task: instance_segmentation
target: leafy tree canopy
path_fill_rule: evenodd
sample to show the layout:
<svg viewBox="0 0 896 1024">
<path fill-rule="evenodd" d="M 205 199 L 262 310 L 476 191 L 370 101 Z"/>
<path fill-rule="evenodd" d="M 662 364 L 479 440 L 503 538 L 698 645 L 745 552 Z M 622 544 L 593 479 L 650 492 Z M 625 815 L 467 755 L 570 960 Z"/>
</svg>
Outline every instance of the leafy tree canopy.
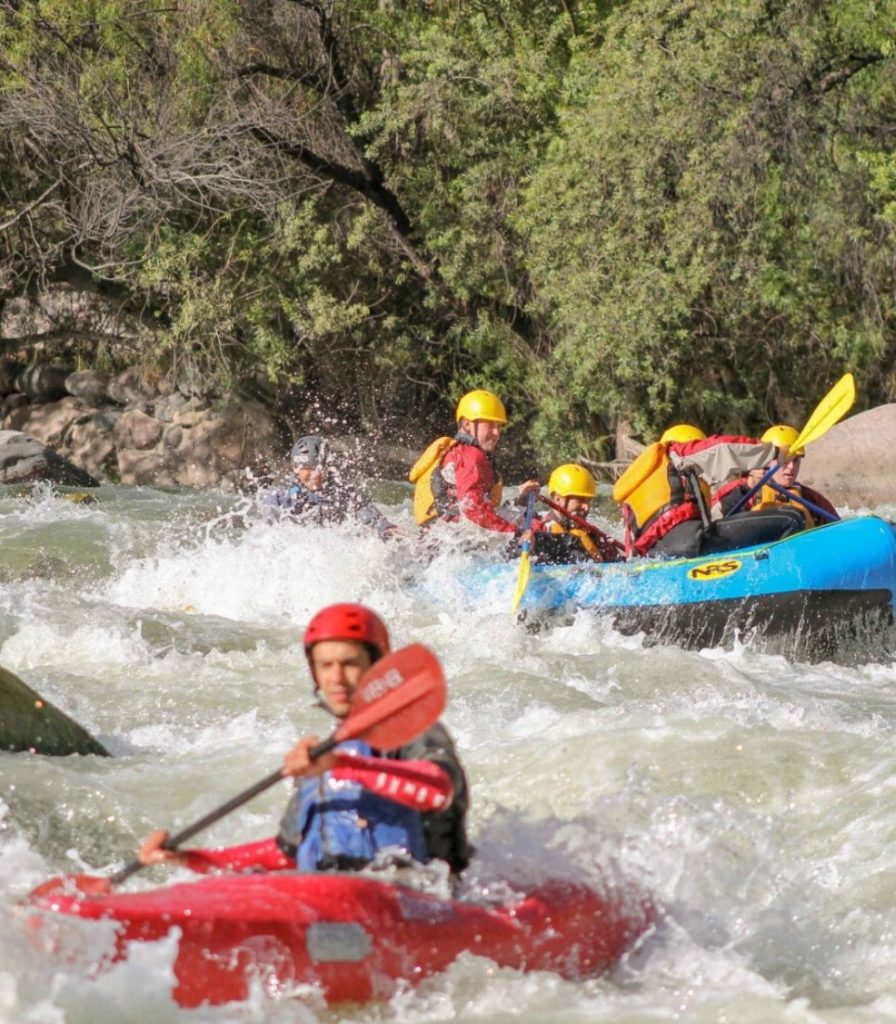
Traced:
<svg viewBox="0 0 896 1024">
<path fill-rule="evenodd" d="M 44 295 L 63 284 L 91 293 L 109 314 L 88 324 L 62 316 L 35 337 L 0 339 L 7 352 L 38 344 L 49 357 L 73 346 L 117 364 L 139 359 L 150 372 L 184 373 L 211 386 L 311 394 L 359 427 L 415 430 L 449 419 L 454 398 L 469 386 L 492 386 L 507 398 L 520 437 L 529 434 L 542 459 L 610 455 L 615 432 L 626 425 L 648 438 L 672 420 L 698 420 L 707 430 L 758 429 L 771 420 L 798 421 L 845 368 L 858 372 L 866 405 L 892 398 L 896 205 L 893 35 L 896 0 L 716 0 L 604 0 L 186 0 L 158 7 L 131 0 L 0 0 L 0 302 Z"/>
</svg>

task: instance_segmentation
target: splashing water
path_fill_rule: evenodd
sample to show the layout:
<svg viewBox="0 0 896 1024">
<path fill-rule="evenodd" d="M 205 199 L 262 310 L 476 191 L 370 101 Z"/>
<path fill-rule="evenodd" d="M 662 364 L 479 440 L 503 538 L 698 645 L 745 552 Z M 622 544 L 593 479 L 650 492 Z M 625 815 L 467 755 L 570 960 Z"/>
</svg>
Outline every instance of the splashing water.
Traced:
<svg viewBox="0 0 896 1024">
<path fill-rule="evenodd" d="M 184 1011 L 170 997 L 175 937 L 151 944 L 97 977 L 88 968 L 109 940 L 106 925 L 69 921 L 68 958 L 37 955 L 24 941 L 15 906 L 28 890 L 52 874 L 121 865 L 152 827 L 180 828 L 273 768 L 300 732 L 329 728 L 312 703 L 300 639 L 303 625 L 320 606 L 338 600 L 363 600 L 385 615 L 397 646 L 419 639 L 439 653 L 450 685 L 449 724 L 473 785 L 470 832 L 477 849 L 469 884 L 498 891 L 503 881 L 561 874 L 598 883 L 611 872 L 649 891 L 664 910 L 660 928 L 608 977 L 575 985 L 548 974 L 523 975 L 465 955 L 449 971 L 383 1004 L 354 1008 L 350 1019 L 364 1022 L 795 1021 L 896 1021 L 896 780 L 894 674 L 888 660 L 853 666 L 799 663 L 742 644 L 731 650 L 686 651 L 622 636 L 592 613 L 532 634 L 512 621 L 509 593 L 473 603 L 457 581 L 476 556 L 451 545 L 428 564 L 418 558 L 408 503 L 384 508 L 407 537 L 388 544 L 350 527 L 312 528 L 270 518 L 248 502 L 218 495 L 104 487 L 93 506 L 71 504 L 47 490 L 1 498 L 0 662 L 85 726 L 111 750 L 113 759 L 0 754 L 0 1021 L 8 1022 L 333 1022 L 347 1018 L 311 993 L 253 991 L 246 1003 Z M 202 844 L 241 842 L 272 834 L 288 792 L 278 786 L 201 836 Z M 141 886 L 187 875 L 176 871 L 135 880 Z"/>
</svg>

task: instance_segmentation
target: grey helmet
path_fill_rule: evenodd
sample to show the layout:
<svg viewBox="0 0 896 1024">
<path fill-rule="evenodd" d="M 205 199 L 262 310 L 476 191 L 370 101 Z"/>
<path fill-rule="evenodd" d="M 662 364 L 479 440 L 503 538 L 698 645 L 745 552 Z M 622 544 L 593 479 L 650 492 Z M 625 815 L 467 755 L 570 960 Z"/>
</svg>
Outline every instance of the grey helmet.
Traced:
<svg viewBox="0 0 896 1024">
<path fill-rule="evenodd" d="M 309 466 L 322 466 L 326 461 L 328 449 L 328 443 L 325 439 L 317 435 L 307 435 L 298 439 L 293 446 L 290 453 L 291 464 L 296 467 Z"/>
</svg>

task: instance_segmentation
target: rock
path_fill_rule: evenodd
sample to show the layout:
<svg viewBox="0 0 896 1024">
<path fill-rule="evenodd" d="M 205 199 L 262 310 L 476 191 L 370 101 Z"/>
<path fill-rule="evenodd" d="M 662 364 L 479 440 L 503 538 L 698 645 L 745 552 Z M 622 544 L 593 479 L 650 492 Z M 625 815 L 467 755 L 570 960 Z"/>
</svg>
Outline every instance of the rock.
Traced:
<svg viewBox="0 0 896 1024">
<path fill-rule="evenodd" d="M 16 378 L 16 389 L 32 398 L 51 402 L 62 398 L 67 395 L 66 381 L 72 371 L 68 368 L 49 366 L 32 366 L 21 371 Z"/>
<path fill-rule="evenodd" d="M 137 402 L 145 400 L 151 397 L 148 389 L 143 385 L 137 368 L 131 368 L 110 379 L 108 386 L 109 397 L 115 402 L 121 405 L 126 405 L 130 402 Z"/>
<path fill-rule="evenodd" d="M 25 395 L 19 392 L 14 392 L 7 395 L 3 400 L 2 406 L 0 406 L 0 416 L 4 419 L 16 410 L 23 407 L 30 406 L 31 400 Z"/>
<path fill-rule="evenodd" d="M 0 750 L 64 756 L 73 754 L 109 756 L 109 752 L 88 732 L 6 669 L 0 668 Z"/>
<path fill-rule="evenodd" d="M 896 504 L 896 404 L 891 403 L 877 407 L 851 417 L 834 426 L 822 437 L 808 446 L 800 476 L 801 481 L 817 489 L 836 505 L 857 509 Z"/>
<path fill-rule="evenodd" d="M 173 409 L 171 413 L 171 421 L 184 427 L 192 427 L 209 416 L 210 412 L 208 401 L 202 398 L 191 397 L 186 399 L 178 407 Z"/>
<path fill-rule="evenodd" d="M 99 487 L 98 481 L 87 472 L 69 461 L 27 434 L 12 430 L 1 430 L 0 435 L 0 483 L 9 484 L 47 481 L 67 486 Z"/>
<path fill-rule="evenodd" d="M 181 425 L 177 424 L 172 424 L 165 428 L 162 439 L 163 447 L 170 449 L 175 449 L 179 447 L 183 440 L 185 431 Z"/>
<path fill-rule="evenodd" d="M 119 479 L 122 484 L 168 487 L 177 486 L 181 481 L 177 478 L 178 462 L 171 463 L 168 452 L 151 451 L 147 452 L 134 449 L 124 449 L 117 452 L 117 462 Z"/>
<path fill-rule="evenodd" d="M 65 385 L 69 394 L 83 400 L 90 405 L 97 406 L 111 401 L 108 391 L 109 381 L 108 375 L 91 370 L 73 372 L 65 379 Z"/>
<path fill-rule="evenodd" d="M 67 396 L 60 401 L 37 405 L 30 405 L 17 408 L 6 417 L 4 424 L 8 429 L 20 431 L 33 437 L 42 443 L 55 449 L 61 448 L 68 430 L 73 423 L 84 415 L 85 409 L 81 400 L 71 396 Z"/>
<path fill-rule="evenodd" d="M 24 364 L 16 361 L 8 360 L 2 360 L 0 363 L 0 395 L 9 395 L 16 392 L 16 381 L 19 375 L 25 368 Z"/>
<path fill-rule="evenodd" d="M 156 419 L 139 409 L 125 411 L 119 418 L 114 430 L 113 439 L 118 448 L 131 448 L 139 450 L 147 450 L 153 448 L 158 442 L 163 432 L 163 425 Z"/>
<path fill-rule="evenodd" d="M 115 445 L 113 439 L 114 424 L 122 413 L 110 410 L 99 410 L 83 416 L 73 423 L 66 436 L 65 454 L 77 465 L 98 478 L 118 476 Z"/>
<path fill-rule="evenodd" d="M 155 390 L 157 395 L 163 397 L 168 397 L 176 393 L 176 384 L 173 378 L 169 374 L 159 378 L 156 383 Z"/>
</svg>

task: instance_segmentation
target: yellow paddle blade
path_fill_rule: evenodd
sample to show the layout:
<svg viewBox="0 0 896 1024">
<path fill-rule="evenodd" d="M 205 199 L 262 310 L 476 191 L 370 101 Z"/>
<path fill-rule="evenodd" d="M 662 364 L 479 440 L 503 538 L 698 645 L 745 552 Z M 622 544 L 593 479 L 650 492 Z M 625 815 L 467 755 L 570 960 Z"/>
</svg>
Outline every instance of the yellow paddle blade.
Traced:
<svg viewBox="0 0 896 1024">
<path fill-rule="evenodd" d="M 516 588 L 513 596 L 512 607 L 512 612 L 516 613 L 528 583 L 530 572 L 530 562 L 528 549 L 524 549 L 521 554 L 518 578 Z"/>
<path fill-rule="evenodd" d="M 797 451 L 809 443 L 820 438 L 847 413 L 854 403 L 856 395 L 855 382 L 852 373 L 846 373 L 831 389 L 820 402 L 809 418 L 800 434 L 790 446 L 790 451 Z"/>
</svg>

